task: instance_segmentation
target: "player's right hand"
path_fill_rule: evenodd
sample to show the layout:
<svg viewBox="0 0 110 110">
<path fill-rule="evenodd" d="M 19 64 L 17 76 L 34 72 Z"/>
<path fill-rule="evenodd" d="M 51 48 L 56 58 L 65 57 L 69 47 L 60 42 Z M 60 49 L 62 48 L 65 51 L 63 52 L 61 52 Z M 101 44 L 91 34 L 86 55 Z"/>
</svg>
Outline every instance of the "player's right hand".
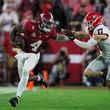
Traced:
<svg viewBox="0 0 110 110">
<path fill-rule="evenodd" d="M 67 35 L 68 38 L 73 41 L 75 38 L 74 36 L 69 34 L 70 35 Z"/>
<path fill-rule="evenodd" d="M 75 31 L 68 29 L 67 30 L 63 29 L 61 31 L 71 40 L 73 41 L 75 38 Z"/>
</svg>

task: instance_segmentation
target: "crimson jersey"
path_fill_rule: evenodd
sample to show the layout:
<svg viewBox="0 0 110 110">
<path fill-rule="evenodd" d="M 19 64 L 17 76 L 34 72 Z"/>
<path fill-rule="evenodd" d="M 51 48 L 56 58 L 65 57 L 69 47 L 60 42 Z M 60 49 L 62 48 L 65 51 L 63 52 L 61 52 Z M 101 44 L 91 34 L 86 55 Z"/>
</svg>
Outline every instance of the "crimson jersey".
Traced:
<svg viewBox="0 0 110 110">
<path fill-rule="evenodd" d="M 37 22 L 29 21 L 24 25 L 24 36 L 26 40 L 26 45 L 24 49 L 25 52 L 30 52 L 28 53 L 34 52 L 35 53 L 39 52 L 40 47 L 42 47 L 43 43 L 45 43 L 47 40 L 52 39 L 56 39 L 56 29 L 54 28 L 53 27 L 51 31 L 47 33 L 43 33 L 43 34 L 39 32 L 38 26 Z"/>
</svg>

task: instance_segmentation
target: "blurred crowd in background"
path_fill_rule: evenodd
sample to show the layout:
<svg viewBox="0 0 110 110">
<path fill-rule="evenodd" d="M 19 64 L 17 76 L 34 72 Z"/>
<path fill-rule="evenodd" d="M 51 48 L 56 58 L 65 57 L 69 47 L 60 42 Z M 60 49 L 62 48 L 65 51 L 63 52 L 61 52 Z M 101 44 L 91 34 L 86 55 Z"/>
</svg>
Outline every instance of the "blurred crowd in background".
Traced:
<svg viewBox="0 0 110 110">
<path fill-rule="evenodd" d="M 104 24 L 110 28 L 110 0 L 0 0 L 0 85 L 6 84 L 15 85 L 18 81 L 18 79 L 16 61 L 14 57 L 15 53 L 12 50 L 12 48 L 9 42 L 10 33 L 13 26 L 19 24 L 23 24 L 29 20 L 37 19 L 38 15 L 42 12 L 50 11 L 53 14 L 55 22 L 59 31 L 61 28 L 68 29 L 66 28 L 74 29 L 77 31 L 83 30 L 83 21 L 86 14 L 86 13 L 94 10 L 99 12 L 103 15 L 104 23 Z M 49 77 L 50 77 L 49 82 L 50 85 L 55 84 L 56 78 L 59 79 L 60 85 L 63 85 L 63 79 L 70 77 L 71 77 L 71 75 L 69 76 L 67 71 L 67 67 L 70 61 L 68 53 L 68 51 L 64 46 L 60 51 L 53 60 L 53 66 L 50 72 Z M 84 58 L 82 63 L 86 66 L 92 60 L 97 57 L 98 53 L 93 51 L 96 49 L 92 49 L 87 51 Z M 41 51 L 42 55 L 43 54 L 45 49 L 43 48 Z M 43 64 L 42 60 L 40 61 L 41 65 Z M 64 58 L 61 57 L 63 56 Z"/>
</svg>

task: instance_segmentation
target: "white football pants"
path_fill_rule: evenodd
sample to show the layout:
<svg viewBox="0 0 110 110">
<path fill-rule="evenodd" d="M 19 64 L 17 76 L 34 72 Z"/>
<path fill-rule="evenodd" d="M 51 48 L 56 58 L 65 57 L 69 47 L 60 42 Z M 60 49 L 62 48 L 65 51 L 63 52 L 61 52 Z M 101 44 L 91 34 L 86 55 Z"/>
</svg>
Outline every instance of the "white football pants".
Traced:
<svg viewBox="0 0 110 110">
<path fill-rule="evenodd" d="M 29 77 L 29 72 L 34 69 L 34 67 L 38 64 L 40 57 L 40 53 L 34 54 L 36 53 L 26 53 L 22 51 L 18 52 L 18 54 L 14 57 L 17 59 L 18 63 L 18 71 L 20 79 L 20 81 L 18 85 L 16 96 L 22 97 L 21 96 L 27 85 Z"/>
</svg>

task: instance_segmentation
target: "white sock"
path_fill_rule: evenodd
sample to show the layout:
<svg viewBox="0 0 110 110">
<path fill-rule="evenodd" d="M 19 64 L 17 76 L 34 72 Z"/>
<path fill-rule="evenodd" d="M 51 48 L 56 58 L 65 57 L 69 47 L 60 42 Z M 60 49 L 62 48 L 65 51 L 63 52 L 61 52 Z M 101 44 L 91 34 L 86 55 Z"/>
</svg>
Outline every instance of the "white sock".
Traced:
<svg viewBox="0 0 110 110">
<path fill-rule="evenodd" d="M 20 99 L 20 97 L 18 96 L 16 96 L 19 101 Z"/>
<path fill-rule="evenodd" d="M 37 77 L 37 81 L 40 81 L 41 79 L 41 78 L 38 73 Z"/>
<path fill-rule="evenodd" d="M 85 84 L 87 86 L 91 86 L 91 84 L 88 80 L 86 76 L 83 76 L 83 84 Z"/>
<path fill-rule="evenodd" d="M 87 77 L 85 76 L 83 76 L 83 83 L 86 83 L 87 81 Z"/>
</svg>

